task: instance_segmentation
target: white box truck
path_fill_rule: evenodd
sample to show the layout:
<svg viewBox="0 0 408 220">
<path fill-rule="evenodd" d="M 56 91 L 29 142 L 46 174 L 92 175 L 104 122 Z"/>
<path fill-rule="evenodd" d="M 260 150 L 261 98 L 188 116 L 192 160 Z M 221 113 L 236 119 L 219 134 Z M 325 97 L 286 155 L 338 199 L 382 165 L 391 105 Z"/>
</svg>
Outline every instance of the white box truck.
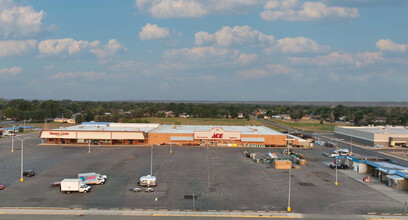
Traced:
<svg viewBox="0 0 408 220">
<path fill-rule="evenodd" d="M 104 184 L 106 182 L 107 176 L 105 175 L 98 174 L 94 172 L 90 173 L 82 173 L 78 174 L 78 179 L 80 179 L 86 184 Z"/>
<path fill-rule="evenodd" d="M 86 193 L 90 191 L 91 189 L 91 187 L 83 183 L 83 181 L 79 179 L 65 179 L 61 181 L 60 186 L 60 191 L 68 193 L 73 192 L 77 192 Z"/>
</svg>

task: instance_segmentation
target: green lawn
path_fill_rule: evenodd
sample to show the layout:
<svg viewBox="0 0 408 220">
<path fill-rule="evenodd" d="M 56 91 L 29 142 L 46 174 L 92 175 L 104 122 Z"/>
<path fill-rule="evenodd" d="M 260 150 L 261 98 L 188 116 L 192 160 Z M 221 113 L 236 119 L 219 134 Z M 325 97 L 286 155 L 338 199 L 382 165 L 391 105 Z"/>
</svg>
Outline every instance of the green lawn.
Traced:
<svg viewBox="0 0 408 220">
<path fill-rule="evenodd" d="M 303 129 L 307 131 L 320 132 L 334 132 L 334 127 L 337 126 L 344 126 L 344 124 L 340 124 L 336 123 L 332 124 L 327 122 L 325 122 L 322 124 L 320 124 L 320 121 L 314 120 L 296 120 L 298 121 L 290 120 L 270 119 L 270 121 L 280 124 L 284 125 L 297 129 L 301 130 Z"/>
</svg>

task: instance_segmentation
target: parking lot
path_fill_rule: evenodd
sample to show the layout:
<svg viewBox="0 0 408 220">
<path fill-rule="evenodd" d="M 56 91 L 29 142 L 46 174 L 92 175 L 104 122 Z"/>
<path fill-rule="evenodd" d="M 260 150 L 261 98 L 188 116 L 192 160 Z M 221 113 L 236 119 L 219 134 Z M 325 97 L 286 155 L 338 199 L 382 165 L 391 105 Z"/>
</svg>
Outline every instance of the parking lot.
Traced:
<svg viewBox="0 0 408 220">
<path fill-rule="evenodd" d="M 260 154 L 283 149 L 238 148 L 173 147 L 171 155 L 169 147 L 154 147 L 153 166 L 153 173 L 157 178 L 158 185 L 152 193 L 142 192 L 136 193 L 128 190 L 136 187 L 140 176 L 150 174 L 150 147 L 104 147 L 92 146 L 91 154 L 88 154 L 88 147 L 68 146 L 43 146 L 40 139 L 33 135 L 34 139 L 26 139 L 24 147 L 24 168 L 36 170 L 36 175 L 20 183 L 20 141 L 16 140 L 14 153 L 10 152 L 12 143 L 4 138 L 0 142 L 0 184 L 5 185 L 6 189 L 0 192 L 0 207 L 53 207 L 115 209 L 193 209 L 193 200 L 185 197 L 194 193 L 198 195 L 194 205 L 201 210 L 251 210 L 282 211 L 286 210 L 288 198 L 288 171 L 269 168 L 270 164 L 258 164 L 241 154 L 244 150 L 256 152 Z M 336 172 L 323 164 L 333 159 L 323 157 L 321 153 L 330 149 L 316 149 L 312 150 L 302 150 L 308 161 L 307 166 L 292 170 L 291 208 L 294 212 L 309 213 L 331 213 L 340 214 L 345 212 L 355 214 L 366 214 L 371 212 L 388 213 L 401 213 L 404 205 L 339 172 L 338 177 L 339 186 L 334 186 Z M 103 185 L 93 185 L 90 194 L 76 193 L 67 194 L 60 192 L 58 187 L 51 187 L 50 183 L 67 178 L 76 178 L 80 172 L 95 172 L 108 175 L 108 181 Z"/>
</svg>

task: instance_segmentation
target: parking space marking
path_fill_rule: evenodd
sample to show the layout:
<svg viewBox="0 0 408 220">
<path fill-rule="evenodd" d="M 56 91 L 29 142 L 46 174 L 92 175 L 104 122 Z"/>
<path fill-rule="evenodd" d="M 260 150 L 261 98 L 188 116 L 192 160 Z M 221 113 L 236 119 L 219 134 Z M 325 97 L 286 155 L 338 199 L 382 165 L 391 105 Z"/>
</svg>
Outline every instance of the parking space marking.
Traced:
<svg viewBox="0 0 408 220">
<path fill-rule="evenodd" d="M 295 216 L 297 215 L 291 216 L 271 216 L 253 215 L 203 215 L 181 214 L 152 214 L 152 216 L 161 217 L 159 216 L 166 217 L 213 217 L 240 218 L 292 218 L 304 218 L 301 216 Z"/>
</svg>

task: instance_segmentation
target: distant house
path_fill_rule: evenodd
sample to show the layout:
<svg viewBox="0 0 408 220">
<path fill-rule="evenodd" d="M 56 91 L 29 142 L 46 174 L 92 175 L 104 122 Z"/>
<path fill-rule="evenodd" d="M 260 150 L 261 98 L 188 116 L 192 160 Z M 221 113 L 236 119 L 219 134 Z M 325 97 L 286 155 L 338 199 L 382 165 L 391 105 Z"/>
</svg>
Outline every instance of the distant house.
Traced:
<svg viewBox="0 0 408 220">
<path fill-rule="evenodd" d="M 163 111 L 165 115 L 165 117 L 174 117 L 174 112 L 172 111 Z"/>
<path fill-rule="evenodd" d="M 266 115 L 265 114 L 263 118 L 266 119 L 270 119 L 270 117 Z"/>
<path fill-rule="evenodd" d="M 279 115 L 273 115 L 272 118 L 275 119 L 281 119 L 281 116 Z"/>
<path fill-rule="evenodd" d="M 53 122 L 58 123 L 75 123 L 75 118 L 71 118 L 69 119 L 61 117 L 57 117 L 59 118 L 55 118 L 54 117 Z"/>
<path fill-rule="evenodd" d="M 346 121 L 347 116 L 346 118 L 346 116 L 341 116 L 340 118 L 339 116 L 339 121 Z"/>
<path fill-rule="evenodd" d="M 244 118 L 244 114 L 241 112 L 237 113 L 238 117 L 237 115 L 237 118 Z"/>
<path fill-rule="evenodd" d="M 286 114 L 283 114 L 279 116 L 282 118 L 280 119 L 289 120 L 292 118 L 290 116 Z"/>
<path fill-rule="evenodd" d="M 75 124 L 75 118 L 70 118 L 69 120 L 68 118 L 66 122 L 68 123 Z"/>
<path fill-rule="evenodd" d="M 379 123 L 385 123 L 387 121 L 387 117 L 381 117 L 379 116 L 374 118 L 374 122 Z"/>
<path fill-rule="evenodd" d="M 302 117 L 301 120 L 309 120 L 310 118 L 310 116 L 308 115 L 306 115 Z"/>
<path fill-rule="evenodd" d="M 58 123 L 66 123 L 67 122 L 67 118 L 59 117 L 58 118 L 54 118 L 53 121 L 53 122 Z"/>
<path fill-rule="evenodd" d="M 179 114 L 179 118 L 188 118 L 191 116 L 186 114 L 188 113 L 182 112 L 184 113 Z"/>
<path fill-rule="evenodd" d="M 263 109 L 259 109 L 254 111 L 253 110 L 252 115 L 258 116 L 259 115 L 265 115 L 267 112 L 268 111 Z"/>
</svg>

